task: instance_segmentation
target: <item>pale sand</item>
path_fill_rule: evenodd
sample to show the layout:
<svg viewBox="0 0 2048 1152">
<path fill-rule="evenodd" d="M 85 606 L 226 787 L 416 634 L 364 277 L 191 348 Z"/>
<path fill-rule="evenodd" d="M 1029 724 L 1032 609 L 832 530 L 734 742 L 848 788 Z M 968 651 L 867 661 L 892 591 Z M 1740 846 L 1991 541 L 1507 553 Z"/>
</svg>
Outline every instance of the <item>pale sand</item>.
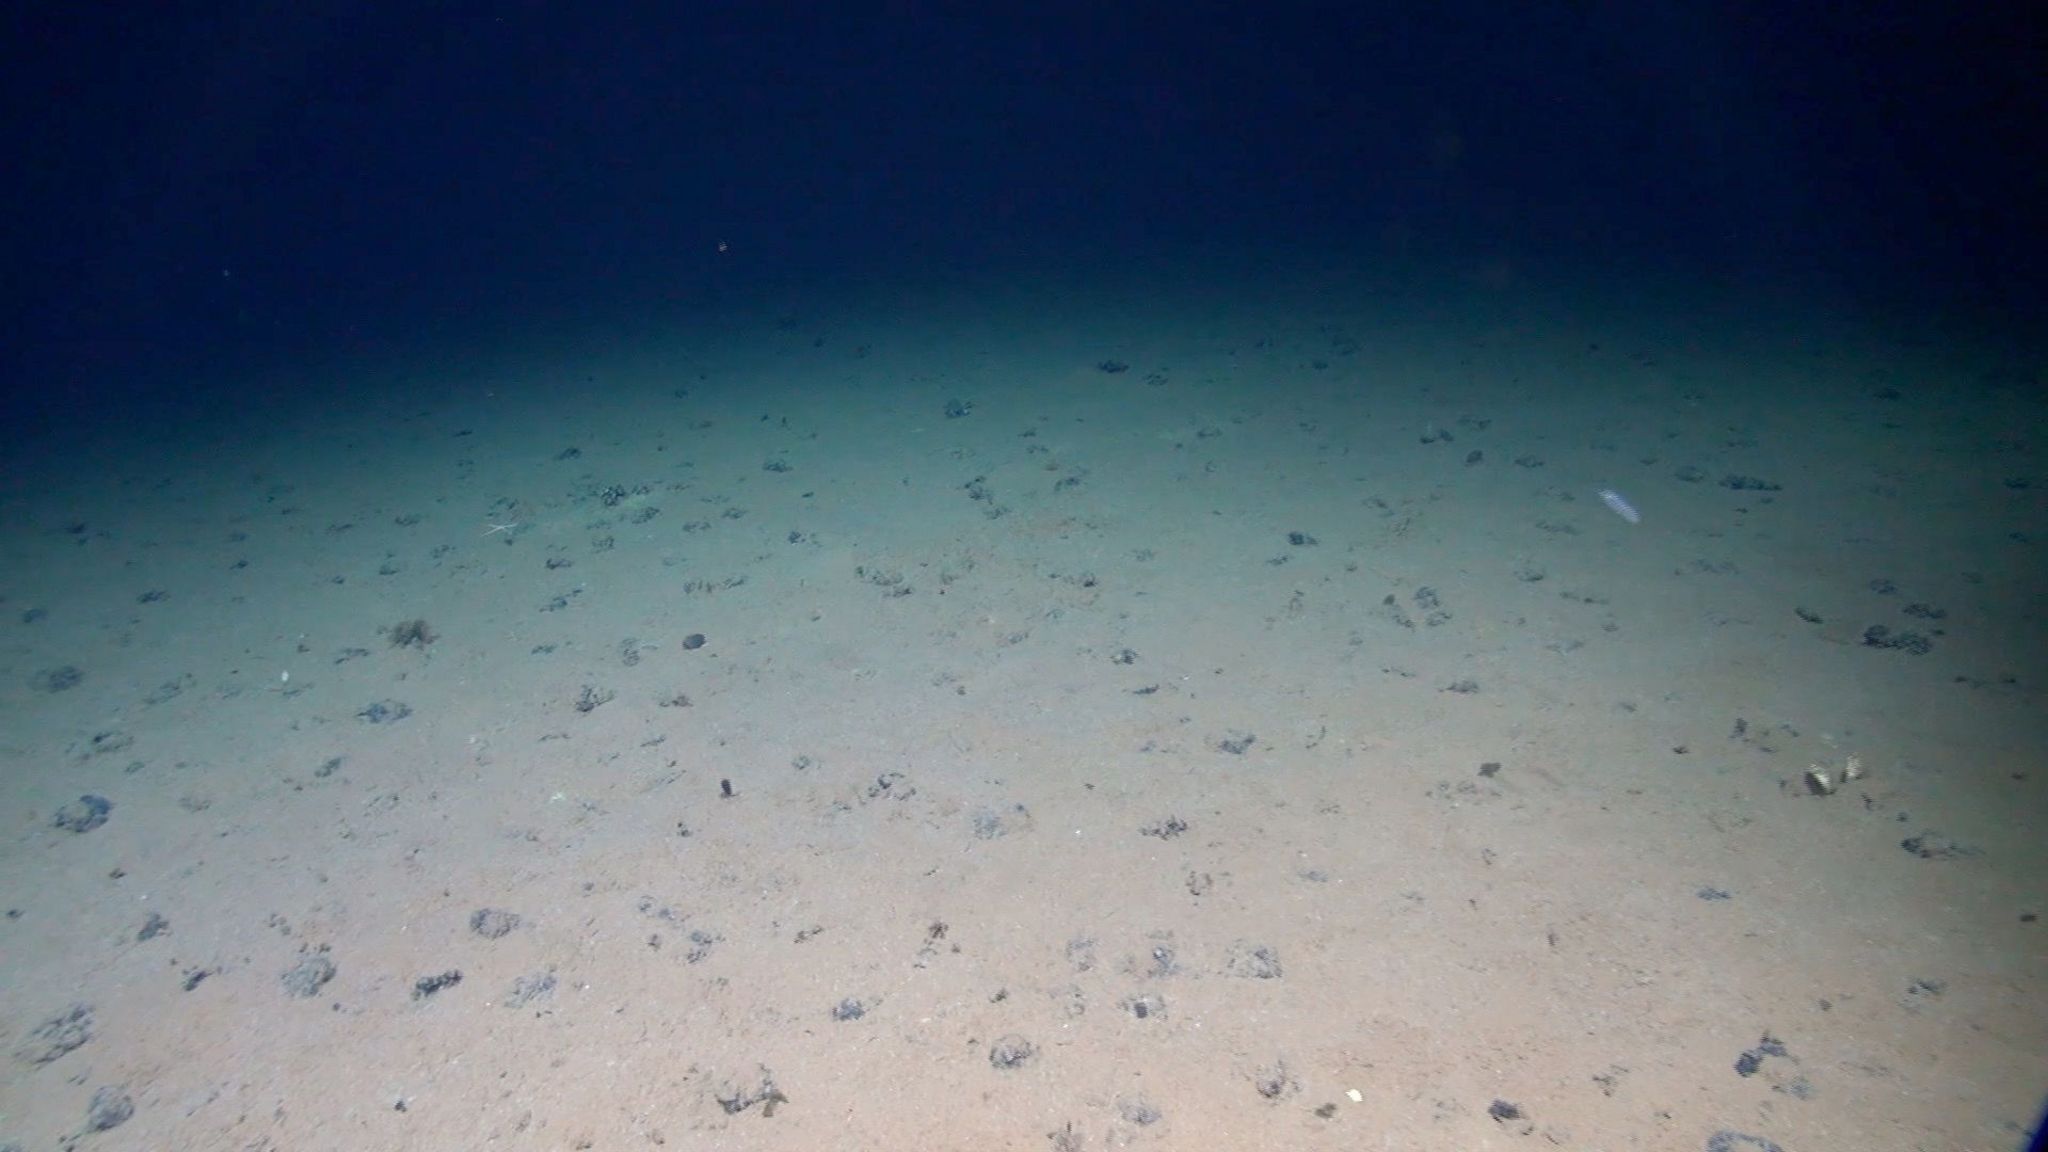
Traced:
<svg viewBox="0 0 2048 1152">
<path fill-rule="evenodd" d="M 1749 329 L 1726 318 L 1486 295 L 1419 306 L 1332 288 L 1204 296 L 1170 282 L 1161 295 L 1011 290 L 738 306 L 714 323 L 276 375 L 270 400 L 217 406 L 172 433 L 156 415 L 51 435 L 9 467 L 0 589 L 0 767 L 4 792 L 0 1141 L 41 1150 L 84 1128 L 96 1089 L 129 1096 L 134 1117 L 80 1147 L 178 1149 L 1697 1148 L 1730 1131 L 1799 1151 L 2010 1147 L 2038 1104 L 2048 1027 L 2043 889 L 2044 413 L 1958 348 L 1886 346 L 1845 327 Z M 92 1038 L 51 1060 L 35 1028 L 82 1002 Z M 1799 774 L 1857 754 L 1869 774 L 1831 797 L 1806 795 Z M 60 807 L 89 792 L 114 804 L 102 828 L 54 829 Z M 311 999 L 288 996 L 282 976 L 318 952 L 336 973 Z M 1863 644 L 1872 624 L 1931 638 L 1925 655 Z M 438 638 L 394 649 L 382 629 L 419 617 Z M 520 918 L 500 939 L 471 931 L 486 907 Z M 553 976 L 552 991 L 509 1007 L 515 984 Z M 1642 511 L 1633 526 L 1600 503 L 1607 487 Z M 380 700 L 413 710 L 384 725 L 357 716 Z M 69 664 L 83 680 L 54 694 L 37 678 Z M 416 997 L 416 981 L 455 969 L 461 982 Z M 1729 489 L 1730 474 L 1774 480 L 1776 493 Z"/>
</svg>

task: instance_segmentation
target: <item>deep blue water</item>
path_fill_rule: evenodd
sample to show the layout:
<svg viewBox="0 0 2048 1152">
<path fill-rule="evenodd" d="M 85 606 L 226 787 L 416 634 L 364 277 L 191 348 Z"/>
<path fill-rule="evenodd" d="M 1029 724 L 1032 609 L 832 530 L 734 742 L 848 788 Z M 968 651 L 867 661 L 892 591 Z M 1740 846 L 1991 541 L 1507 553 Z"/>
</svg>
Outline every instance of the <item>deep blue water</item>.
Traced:
<svg viewBox="0 0 2048 1152">
<path fill-rule="evenodd" d="M 1111 274 L 1200 251 L 1221 265 L 1349 264 L 1417 278 L 1464 265 L 1513 265 L 1523 283 L 1763 294 L 2029 334 L 2041 304 L 2042 90 L 2030 27 L 2007 11 L 1917 4 L 1466 4 L 1006 7 L 991 15 L 943 5 L 458 4 L 413 11 L 327 3 L 268 12 L 218 5 L 48 11 L 25 21 L 5 81 L 14 127 L 6 220 L 8 391 L 46 401 L 147 389 L 223 387 L 243 367 L 358 348 L 384 350 L 544 322 L 692 311 L 791 284 L 1025 275 L 1047 258 Z"/>
</svg>

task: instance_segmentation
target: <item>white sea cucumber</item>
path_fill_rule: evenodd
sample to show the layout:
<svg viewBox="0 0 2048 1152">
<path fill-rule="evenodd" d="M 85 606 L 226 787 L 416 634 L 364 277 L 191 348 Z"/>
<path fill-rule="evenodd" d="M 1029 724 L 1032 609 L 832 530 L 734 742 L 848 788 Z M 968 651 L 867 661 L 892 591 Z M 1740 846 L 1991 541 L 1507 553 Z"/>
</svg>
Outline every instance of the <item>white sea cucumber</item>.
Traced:
<svg viewBox="0 0 2048 1152">
<path fill-rule="evenodd" d="M 1618 493 L 1610 489 L 1601 489 L 1598 494 L 1602 502 L 1615 513 L 1631 524 L 1640 523 L 1641 516 L 1637 509 L 1626 499 Z"/>
</svg>

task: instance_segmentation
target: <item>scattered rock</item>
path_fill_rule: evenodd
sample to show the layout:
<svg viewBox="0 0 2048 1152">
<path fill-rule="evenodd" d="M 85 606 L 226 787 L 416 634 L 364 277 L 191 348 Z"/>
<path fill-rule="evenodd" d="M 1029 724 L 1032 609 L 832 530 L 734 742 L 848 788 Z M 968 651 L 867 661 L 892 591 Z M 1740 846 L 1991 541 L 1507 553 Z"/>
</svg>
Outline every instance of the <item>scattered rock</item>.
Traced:
<svg viewBox="0 0 2048 1152">
<path fill-rule="evenodd" d="M 556 986 L 556 978 L 551 971 L 520 976 L 502 1002 L 504 1006 L 511 1008 L 521 1008 L 533 1001 L 551 996 Z"/>
<path fill-rule="evenodd" d="M 1011 1070 L 1021 1067 L 1035 1058 L 1037 1051 L 1036 1046 L 1020 1035 L 1008 1034 L 997 1039 L 990 1047 L 989 1060 L 992 1066 L 999 1070 Z"/>
<path fill-rule="evenodd" d="M 1164 999 L 1156 995 L 1147 993 L 1126 999 L 1121 1006 L 1139 1020 L 1154 1020 L 1164 1018 L 1166 1014 L 1166 1005 Z"/>
<path fill-rule="evenodd" d="M 356 713 L 357 718 L 371 724 L 381 724 L 399 721 L 408 717 L 413 713 L 410 706 L 402 702 L 394 700 L 374 701 Z"/>
<path fill-rule="evenodd" d="M 516 929 L 523 922 L 518 914 L 506 910 L 491 908 L 482 908 L 474 912 L 470 919 L 470 926 L 473 932 L 488 939 L 500 939 Z"/>
<path fill-rule="evenodd" d="M 1756 1046 L 1743 1052 L 1735 1063 L 1734 1068 L 1738 1075 L 1746 1078 L 1755 1074 L 1761 1069 L 1763 1060 L 1768 1057 L 1790 1059 L 1789 1053 L 1782 1041 L 1766 1033 L 1761 1038 Z"/>
<path fill-rule="evenodd" d="M 1252 945 L 1241 942 L 1233 947 L 1226 962 L 1226 970 L 1233 976 L 1257 979 L 1279 979 L 1282 974 L 1282 966 L 1274 949 L 1263 945 Z"/>
<path fill-rule="evenodd" d="M 1270 1100 L 1277 1100 L 1298 1094 L 1301 1090 L 1300 1082 L 1287 1067 L 1284 1061 L 1277 1061 L 1272 1065 L 1258 1070 L 1254 1076 L 1254 1087 L 1260 1096 Z"/>
<path fill-rule="evenodd" d="M 51 1063 L 88 1042 L 94 1035 L 93 1007 L 84 1003 L 75 1003 L 63 1012 L 36 1026 L 15 1050 L 16 1059 L 39 1066 Z"/>
<path fill-rule="evenodd" d="M 1141 1127 L 1149 1126 L 1158 1122 L 1163 1118 L 1162 1112 L 1148 1101 L 1140 1097 L 1120 1099 L 1117 1105 L 1118 1114 L 1123 1120 Z"/>
<path fill-rule="evenodd" d="M 32 679 L 31 684 L 37 690 L 47 693 L 63 692 L 75 687 L 82 681 L 83 675 L 80 669 L 70 664 L 38 672 Z"/>
<path fill-rule="evenodd" d="M 460 983 L 462 979 L 461 970 L 451 969 L 440 973 L 419 977 L 413 985 L 412 996 L 413 1000 L 423 1000 Z"/>
<path fill-rule="evenodd" d="M 1013 804 L 1005 808 L 983 807 L 974 813 L 971 821 L 973 834 L 977 839 L 990 840 L 1002 837 L 1016 831 L 1027 831 L 1032 827 L 1033 821 L 1027 808 L 1021 804 Z"/>
<path fill-rule="evenodd" d="M 121 1126 L 133 1117 L 135 1109 L 132 1099 L 123 1089 L 112 1086 L 102 1086 L 93 1093 L 88 1108 L 87 1129 L 93 1132 L 105 1132 Z"/>
<path fill-rule="evenodd" d="M 135 741 L 133 735 L 115 730 L 106 730 L 94 734 L 89 741 L 90 754 L 96 756 L 108 755 L 123 752 L 132 747 Z"/>
<path fill-rule="evenodd" d="M 715 1093 L 715 1098 L 727 1115 L 735 1115 L 758 1104 L 765 1104 L 763 1116 L 771 1116 L 776 1105 L 787 1103 L 787 1098 L 777 1087 L 769 1070 L 763 1065 L 751 1080 L 727 1079 Z"/>
<path fill-rule="evenodd" d="M 321 990 L 337 973 L 337 968 L 323 951 L 306 954 L 291 970 L 284 973 L 281 978 L 284 988 L 290 996 L 297 998 L 310 998 L 318 995 Z"/>
<path fill-rule="evenodd" d="M 1924 655 L 1931 651 L 1932 643 L 1926 637 L 1914 632 L 1893 632 L 1885 625 L 1872 625 L 1863 632 L 1862 641 L 1864 646 L 1888 650 L 1904 651 L 1914 655 Z"/>
<path fill-rule="evenodd" d="M 1901 848 L 1922 859 L 1937 860 L 1949 860 L 1977 854 L 1976 850 L 1951 839 L 1932 832 L 1928 832 L 1901 840 Z"/>
<path fill-rule="evenodd" d="M 1910 1011 L 1917 1011 L 1926 1004 L 1941 997 L 1946 991 L 1946 981 L 1914 977 L 1900 1001 L 1901 1005 Z"/>
<path fill-rule="evenodd" d="M 1174 839 L 1188 831 L 1189 825 L 1178 816 L 1171 816 L 1140 828 L 1141 835 L 1167 840 Z"/>
<path fill-rule="evenodd" d="M 1755 1152 L 1785 1152 L 1781 1146 L 1767 1139 L 1724 1129 L 1716 1132 L 1707 1139 L 1703 1152 L 1742 1152 L 1746 1149 Z"/>
<path fill-rule="evenodd" d="M 104 797 L 88 794 L 82 796 L 75 802 L 62 806 L 51 821 L 54 827 L 77 834 L 82 834 L 98 828 L 105 824 L 113 805 Z"/>
<path fill-rule="evenodd" d="M 391 646 L 401 648 L 411 647 L 424 649 L 438 638 L 425 619 L 415 618 L 390 625 L 384 631 Z"/>
</svg>

